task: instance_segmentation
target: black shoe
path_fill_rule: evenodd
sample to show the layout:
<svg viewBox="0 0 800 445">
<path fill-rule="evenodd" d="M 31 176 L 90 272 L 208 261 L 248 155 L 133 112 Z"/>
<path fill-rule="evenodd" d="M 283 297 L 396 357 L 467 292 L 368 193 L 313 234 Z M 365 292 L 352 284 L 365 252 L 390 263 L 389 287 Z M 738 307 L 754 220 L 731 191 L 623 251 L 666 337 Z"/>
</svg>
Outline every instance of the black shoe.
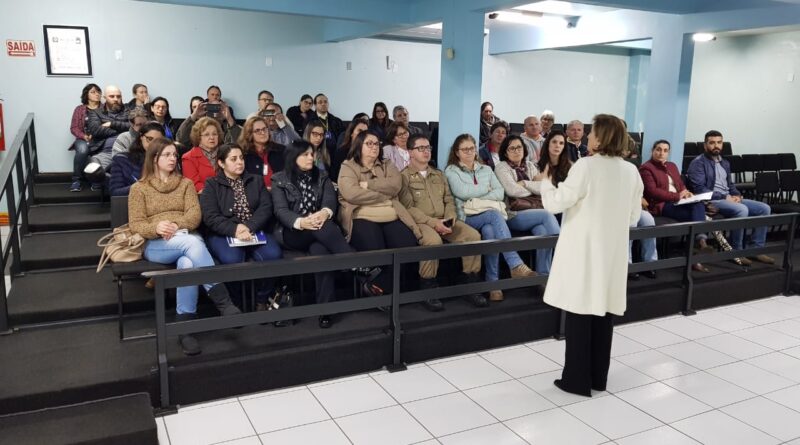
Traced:
<svg viewBox="0 0 800 445">
<path fill-rule="evenodd" d="M 563 391 L 569 393 L 583 396 L 587 397 L 591 397 L 591 390 L 583 391 L 577 391 L 567 387 L 561 379 L 558 379 L 553 382 L 555 386 L 556 386 Z"/>
<path fill-rule="evenodd" d="M 657 278 L 657 274 L 656 271 L 646 271 L 641 274 L 647 278 L 651 279 L 655 279 Z"/>
<path fill-rule="evenodd" d="M 240 309 L 233 304 L 226 287 L 223 283 L 218 283 L 211 288 L 207 293 L 209 298 L 213 301 L 220 314 L 224 316 L 235 315 L 241 313 Z"/>
<path fill-rule="evenodd" d="M 463 297 L 476 307 L 481 308 L 486 307 L 489 305 L 488 301 L 483 294 L 473 294 Z"/>
<path fill-rule="evenodd" d="M 637 281 L 641 278 L 640 277 L 638 273 L 629 273 L 628 276 L 628 280 L 633 281 Z"/>
<path fill-rule="evenodd" d="M 444 310 L 443 303 L 438 299 L 430 299 L 428 300 L 422 302 L 422 303 L 424 307 L 428 310 L 432 312 L 437 312 L 442 311 Z"/>
<path fill-rule="evenodd" d="M 199 355 L 202 351 L 199 343 L 196 338 L 191 335 L 179 335 L 178 340 L 181 347 L 182 351 L 185 355 L 190 356 Z"/>
<path fill-rule="evenodd" d="M 287 327 L 293 325 L 293 320 L 282 320 L 273 322 L 273 323 L 274 326 L 279 328 L 283 327 Z"/>
<path fill-rule="evenodd" d="M 331 327 L 332 325 L 332 320 L 330 316 L 328 315 L 323 315 L 319 317 L 318 321 L 319 327 L 323 329 L 327 329 Z"/>
</svg>

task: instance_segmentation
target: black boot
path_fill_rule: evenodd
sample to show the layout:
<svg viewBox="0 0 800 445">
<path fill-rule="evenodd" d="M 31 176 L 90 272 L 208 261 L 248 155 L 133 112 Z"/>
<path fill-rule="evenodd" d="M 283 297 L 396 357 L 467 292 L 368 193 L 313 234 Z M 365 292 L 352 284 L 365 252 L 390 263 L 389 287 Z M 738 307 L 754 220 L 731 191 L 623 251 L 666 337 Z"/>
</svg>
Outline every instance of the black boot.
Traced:
<svg viewBox="0 0 800 445">
<path fill-rule="evenodd" d="M 187 334 L 178 336 L 178 341 L 183 353 L 188 356 L 199 355 L 202 351 L 200 345 L 196 338 L 191 335 Z M 193 313 L 186 313 L 182 314 L 176 314 L 175 320 L 176 322 L 193 320 L 197 318 L 197 315 Z"/>
<path fill-rule="evenodd" d="M 439 299 L 433 298 L 422 302 L 423 306 L 427 309 L 432 312 L 438 312 L 444 310 L 443 303 Z M 420 289 L 422 290 L 433 289 L 438 287 L 438 281 L 434 278 L 420 278 Z"/>
<path fill-rule="evenodd" d="M 481 293 L 474 293 L 463 296 L 464 298 L 476 307 L 484 307 L 488 306 L 488 302 L 485 296 Z M 475 283 L 480 282 L 480 278 L 478 273 L 468 273 L 470 274 L 465 274 L 463 279 L 465 283 Z"/>
<path fill-rule="evenodd" d="M 230 297 L 227 289 L 224 283 L 217 283 L 207 292 L 208 296 L 214 303 L 221 315 L 225 316 L 239 314 L 241 313 L 240 309 L 233 304 Z"/>
</svg>

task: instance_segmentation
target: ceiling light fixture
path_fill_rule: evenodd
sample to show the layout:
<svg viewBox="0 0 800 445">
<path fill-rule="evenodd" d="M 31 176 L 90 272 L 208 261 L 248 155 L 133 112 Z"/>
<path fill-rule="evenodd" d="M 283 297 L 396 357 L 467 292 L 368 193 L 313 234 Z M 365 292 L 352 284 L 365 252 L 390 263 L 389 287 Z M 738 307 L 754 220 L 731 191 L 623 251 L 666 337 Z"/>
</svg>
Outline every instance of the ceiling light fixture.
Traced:
<svg viewBox="0 0 800 445">
<path fill-rule="evenodd" d="M 712 34 L 708 33 L 694 33 L 692 39 L 693 37 L 693 41 L 698 42 L 707 42 L 716 40 L 716 36 Z"/>
</svg>

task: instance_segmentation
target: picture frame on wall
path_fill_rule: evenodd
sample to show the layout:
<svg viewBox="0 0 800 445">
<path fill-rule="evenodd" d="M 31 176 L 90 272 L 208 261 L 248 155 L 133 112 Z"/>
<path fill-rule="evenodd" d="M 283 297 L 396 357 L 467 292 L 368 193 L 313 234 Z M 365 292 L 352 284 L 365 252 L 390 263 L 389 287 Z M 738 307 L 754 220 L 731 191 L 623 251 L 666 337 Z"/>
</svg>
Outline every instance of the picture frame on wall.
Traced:
<svg viewBox="0 0 800 445">
<path fill-rule="evenodd" d="M 45 55 L 47 75 L 52 76 L 92 77 L 92 68 L 89 35 L 88 26 L 43 25 Z"/>
</svg>

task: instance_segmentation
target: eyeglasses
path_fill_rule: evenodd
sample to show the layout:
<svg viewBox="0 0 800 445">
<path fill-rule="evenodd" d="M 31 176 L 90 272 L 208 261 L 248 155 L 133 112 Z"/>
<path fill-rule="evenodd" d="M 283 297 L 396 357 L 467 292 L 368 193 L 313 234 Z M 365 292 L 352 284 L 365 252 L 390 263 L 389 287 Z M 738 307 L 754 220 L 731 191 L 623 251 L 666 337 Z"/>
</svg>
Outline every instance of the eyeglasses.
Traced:
<svg viewBox="0 0 800 445">
<path fill-rule="evenodd" d="M 167 158 L 173 158 L 177 159 L 178 155 L 177 153 L 173 152 L 169 152 L 165 153 L 161 153 L 160 156 L 160 157 Z"/>
<path fill-rule="evenodd" d="M 323 132 L 319 132 L 313 131 L 309 134 L 312 136 L 317 137 L 324 137 L 324 133 Z"/>
<path fill-rule="evenodd" d="M 465 153 L 473 153 L 476 151 L 476 147 L 474 146 L 469 146 L 471 147 L 459 148 L 458 150 Z"/>
<path fill-rule="evenodd" d="M 252 132 L 255 134 L 264 134 L 267 132 L 267 128 L 266 127 L 262 127 L 262 128 L 253 129 Z"/>
<path fill-rule="evenodd" d="M 544 117 L 539 120 L 541 121 L 554 121 L 554 118 L 546 117 Z"/>
<path fill-rule="evenodd" d="M 261 102 L 273 102 L 273 99 L 267 98 L 259 98 L 258 101 Z"/>
<path fill-rule="evenodd" d="M 409 136 L 409 133 L 407 132 L 398 132 L 395 136 L 400 138 Z"/>
<path fill-rule="evenodd" d="M 412 148 L 415 150 L 417 150 L 423 152 L 428 152 L 432 151 L 432 147 L 429 145 L 425 145 L 421 146 L 416 146 Z"/>
<path fill-rule="evenodd" d="M 201 137 L 218 137 L 218 135 L 215 131 L 215 133 L 205 133 L 201 134 Z"/>
<path fill-rule="evenodd" d="M 146 143 L 150 143 L 156 138 L 151 136 L 146 135 L 142 135 L 142 137 L 148 142 Z"/>
<path fill-rule="evenodd" d="M 512 152 L 521 152 L 523 151 L 523 147 L 521 146 L 509 146 L 507 149 L 507 151 Z"/>
<path fill-rule="evenodd" d="M 380 143 L 376 141 L 365 141 L 364 144 L 366 146 L 369 148 L 378 148 L 380 145 Z"/>
</svg>

